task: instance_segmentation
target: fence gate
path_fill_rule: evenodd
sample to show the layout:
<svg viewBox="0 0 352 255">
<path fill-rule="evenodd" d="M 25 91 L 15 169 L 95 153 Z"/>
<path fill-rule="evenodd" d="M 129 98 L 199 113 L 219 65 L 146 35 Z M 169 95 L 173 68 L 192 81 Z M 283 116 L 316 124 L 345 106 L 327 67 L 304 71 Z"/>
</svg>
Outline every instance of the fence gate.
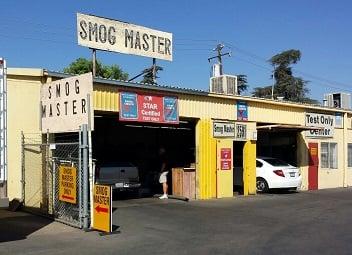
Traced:
<svg viewBox="0 0 352 255">
<path fill-rule="evenodd" d="M 56 220 L 69 225 L 80 228 L 87 227 L 87 218 L 89 218 L 88 204 L 85 208 L 84 203 L 87 205 L 88 201 L 83 199 L 84 191 L 88 192 L 88 181 L 87 177 L 83 172 L 84 166 L 88 166 L 83 161 L 84 150 L 87 150 L 87 146 L 82 146 L 81 135 L 76 137 L 69 142 L 52 142 L 40 143 L 46 140 L 44 136 L 37 134 L 36 136 L 24 134 L 22 136 L 22 199 L 26 210 L 52 217 Z"/>
</svg>

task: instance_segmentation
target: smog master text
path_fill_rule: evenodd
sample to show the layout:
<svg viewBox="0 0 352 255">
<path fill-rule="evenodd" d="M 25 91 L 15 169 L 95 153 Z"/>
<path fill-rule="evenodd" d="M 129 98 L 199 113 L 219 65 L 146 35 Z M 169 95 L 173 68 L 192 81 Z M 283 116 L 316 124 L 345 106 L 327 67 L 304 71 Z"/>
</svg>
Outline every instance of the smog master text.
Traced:
<svg viewBox="0 0 352 255">
<path fill-rule="evenodd" d="M 83 46 L 98 49 L 118 52 L 162 59 L 172 61 L 172 34 L 143 27 L 119 21 L 88 15 L 77 13 L 77 27 L 78 43 Z"/>
</svg>

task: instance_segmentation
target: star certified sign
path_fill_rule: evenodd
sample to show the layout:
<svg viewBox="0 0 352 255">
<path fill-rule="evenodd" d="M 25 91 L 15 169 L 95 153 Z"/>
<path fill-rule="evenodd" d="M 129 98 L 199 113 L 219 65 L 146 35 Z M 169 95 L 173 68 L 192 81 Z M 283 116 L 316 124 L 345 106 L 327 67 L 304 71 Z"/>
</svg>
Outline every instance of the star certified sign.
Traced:
<svg viewBox="0 0 352 255">
<path fill-rule="evenodd" d="M 128 23 L 110 19 L 77 13 L 77 30 L 78 44 L 86 47 L 103 50 L 143 56 L 148 57 L 171 61 L 173 57 L 172 50 L 172 33 L 164 32 Z"/>
</svg>

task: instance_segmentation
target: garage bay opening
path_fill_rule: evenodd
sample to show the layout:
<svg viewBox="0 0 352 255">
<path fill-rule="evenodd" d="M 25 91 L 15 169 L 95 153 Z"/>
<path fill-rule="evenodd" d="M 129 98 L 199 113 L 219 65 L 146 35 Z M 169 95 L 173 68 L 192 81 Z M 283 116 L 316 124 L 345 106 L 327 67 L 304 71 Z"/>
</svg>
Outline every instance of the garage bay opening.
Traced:
<svg viewBox="0 0 352 255">
<path fill-rule="evenodd" d="M 175 181 L 172 180 L 172 168 L 190 168 L 195 166 L 195 130 L 196 120 L 192 119 L 180 119 L 179 124 L 175 125 L 155 123 L 149 123 L 125 122 L 119 121 L 117 115 L 111 115 L 105 114 L 100 116 L 95 116 L 95 130 L 92 135 L 93 151 L 93 157 L 96 161 L 96 179 L 101 182 L 113 185 L 114 199 L 125 199 L 147 197 L 162 193 L 162 188 L 159 182 L 160 166 L 160 157 L 159 152 L 162 147 L 166 151 L 170 169 L 168 176 L 169 194 L 172 194 L 172 186 Z"/>
</svg>

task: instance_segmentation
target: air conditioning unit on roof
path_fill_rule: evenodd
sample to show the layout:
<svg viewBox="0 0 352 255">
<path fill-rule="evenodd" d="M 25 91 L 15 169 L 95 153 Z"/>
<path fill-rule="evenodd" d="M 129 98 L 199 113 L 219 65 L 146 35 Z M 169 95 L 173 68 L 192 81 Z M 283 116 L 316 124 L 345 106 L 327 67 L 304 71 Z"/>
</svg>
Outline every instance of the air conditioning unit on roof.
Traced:
<svg viewBox="0 0 352 255">
<path fill-rule="evenodd" d="M 210 78 L 210 92 L 213 93 L 229 95 L 236 95 L 238 94 L 238 90 L 237 85 L 238 85 L 237 76 L 229 75 L 221 75 L 219 76 Z"/>
<path fill-rule="evenodd" d="M 333 93 L 329 94 L 324 94 L 324 106 L 332 107 L 336 108 L 351 109 L 351 94 L 347 93 Z"/>
</svg>

